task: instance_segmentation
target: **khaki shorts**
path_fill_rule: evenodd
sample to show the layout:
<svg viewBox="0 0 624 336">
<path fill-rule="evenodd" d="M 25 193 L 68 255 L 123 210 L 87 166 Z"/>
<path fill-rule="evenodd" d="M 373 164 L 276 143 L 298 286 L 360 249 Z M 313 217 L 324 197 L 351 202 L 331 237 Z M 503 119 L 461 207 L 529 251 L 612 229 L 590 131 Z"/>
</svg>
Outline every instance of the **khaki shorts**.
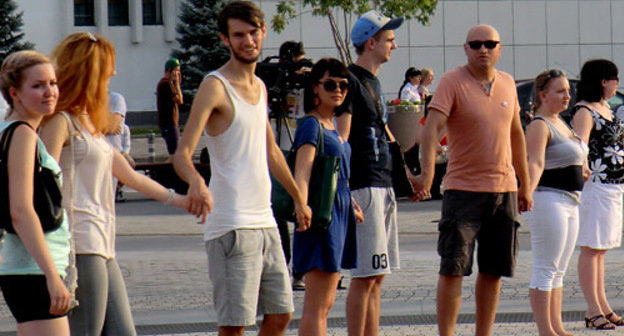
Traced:
<svg viewBox="0 0 624 336">
<path fill-rule="evenodd" d="M 358 278 L 390 274 L 392 269 L 400 269 L 398 236 L 397 207 L 394 192 L 391 188 L 368 187 L 352 191 L 352 196 L 361 208 L 364 214 L 364 222 L 356 224 L 357 248 L 357 267 L 351 270 L 351 277 Z"/>
<path fill-rule="evenodd" d="M 217 316 L 219 326 L 244 326 L 255 325 L 257 315 L 272 314 L 283 314 L 292 313 L 294 309 L 289 276 L 277 228 L 266 229 L 240 229 L 231 231 L 222 236 L 206 242 L 209 276 L 213 286 L 213 301 Z"/>
</svg>

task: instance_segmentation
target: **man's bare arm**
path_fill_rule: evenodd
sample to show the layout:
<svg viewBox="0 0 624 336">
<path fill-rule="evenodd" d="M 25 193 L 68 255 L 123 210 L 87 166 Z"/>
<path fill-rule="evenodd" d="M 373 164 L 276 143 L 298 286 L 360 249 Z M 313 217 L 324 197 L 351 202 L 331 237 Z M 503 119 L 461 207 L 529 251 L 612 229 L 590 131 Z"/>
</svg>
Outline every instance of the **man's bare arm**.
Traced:
<svg viewBox="0 0 624 336">
<path fill-rule="evenodd" d="M 416 200 L 427 198 L 429 194 L 433 180 L 435 171 L 435 158 L 438 145 L 439 134 L 445 125 L 448 117 L 436 109 L 431 109 L 431 110 L 427 117 L 423 130 L 421 139 L 422 141 L 420 146 L 421 150 L 421 158 L 420 162 L 421 168 L 421 174 L 414 179 L 415 183 L 414 187 L 415 191 Z"/>
<path fill-rule="evenodd" d="M 189 195 L 189 207 L 188 211 L 195 214 L 201 214 L 203 222 L 206 215 L 211 212 L 213 203 L 211 194 L 207 187 L 203 178 L 197 171 L 194 166 L 192 160 L 192 156 L 203 131 L 206 126 L 211 115 L 216 107 L 218 102 L 223 98 L 223 90 L 221 85 L 213 78 L 208 78 L 202 82 L 195 96 L 191 109 L 189 117 L 185 126 L 182 138 L 174 156 L 173 164 L 176 172 L 180 178 L 189 184 L 188 197 Z"/>
<path fill-rule="evenodd" d="M 302 228 L 307 228 L 310 226 L 311 216 L 311 211 L 303 197 L 301 192 L 295 181 L 284 157 L 281 151 L 277 145 L 274 138 L 273 132 L 267 119 L 267 158 L 270 171 L 276 179 L 286 190 L 293 199 L 295 206 L 295 210 L 297 221 Z"/>
<path fill-rule="evenodd" d="M 520 183 L 518 194 L 518 210 L 522 212 L 531 210 L 533 206 L 532 196 L 530 192 L 530 180 L 527 159 L 526 144 L 524 134 L 520 120 L 519 113 L 515 113 L 512 122 L 511 131 L 512 160 L 515 171 Z"/>
</svg>

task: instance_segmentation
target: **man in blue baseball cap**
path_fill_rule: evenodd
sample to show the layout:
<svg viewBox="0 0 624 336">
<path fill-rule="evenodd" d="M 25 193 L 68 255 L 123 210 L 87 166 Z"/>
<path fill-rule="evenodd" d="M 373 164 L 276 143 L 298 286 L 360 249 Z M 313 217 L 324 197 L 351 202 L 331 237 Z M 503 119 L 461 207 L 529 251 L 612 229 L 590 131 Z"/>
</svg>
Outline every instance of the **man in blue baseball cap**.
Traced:
<svg viewBox="0 0 624 336">
<path fill-rule="evenodd" d="M 347 301 L 347 322 L 349 335 L 374 335 L 378 333 L 379 324 L 381 284 L 386 274 L 399 267 L 398 234 L 396 204 L 391 175 L 392 165 L 387 143 L 396 141 L 386 126 L 387 114 L 380 82 L 376 76 L 382 65 L 390 59 L 393 50 L 397 48 L 393 31 L 402 24 L 403 18 L 389 18 L 375 11 L 370 11 L 363 14 L 355 23 L 351 32 L 351 38 L 358 56 L 356 62 L 348 67 L 351 73 L 349 93 L 350 105 L 337 117 L 338 127 L 342 137 L 349 140 L 352 149 L 350 186 L 356 202 L 363 205 L 364 221 L 357 226 L 357 267 L 352 270 Z"/>
</svg>

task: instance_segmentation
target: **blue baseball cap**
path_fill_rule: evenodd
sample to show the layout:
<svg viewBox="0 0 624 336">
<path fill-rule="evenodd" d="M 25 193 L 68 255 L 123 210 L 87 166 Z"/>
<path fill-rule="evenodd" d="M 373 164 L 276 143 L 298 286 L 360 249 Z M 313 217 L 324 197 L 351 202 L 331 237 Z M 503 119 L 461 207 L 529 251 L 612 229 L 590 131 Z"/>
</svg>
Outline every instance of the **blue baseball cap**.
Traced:
<svg viewBox="0 0 624 336">
<path fill-rule="evenodd" d="M 351 31 L 351 39 L 355 47 L 356 46 L 361 46 L 371 37 L 381 30 L 393 30 L 399 27 L 403 23 L 404 19 L 403 17 L 399 17 L 391 19 L 376 11 L 372 10 L 363 14 L 354 24 Z"/>
</svg>

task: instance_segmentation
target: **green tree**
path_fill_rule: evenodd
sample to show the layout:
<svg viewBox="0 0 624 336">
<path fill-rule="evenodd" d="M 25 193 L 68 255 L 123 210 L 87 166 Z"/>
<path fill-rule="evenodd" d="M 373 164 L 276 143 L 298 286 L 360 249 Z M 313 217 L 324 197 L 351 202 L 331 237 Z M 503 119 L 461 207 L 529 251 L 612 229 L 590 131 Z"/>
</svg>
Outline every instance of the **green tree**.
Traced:
<svg viewBox="0 0 624 336">
<path fill-rule="evenodd" d="M 27 42 L 22 42 L 24 35 L 22 31 L 23 23 L 22 12 L 16 12 L 18 5 L 12 0 L 0 0 L 0 63 L 10 54 L 17 51 L 30 49 L 34 49 L 34 44 Z"/>
<path fill-rule="evenodd" d="M 376 0 L 372 1 L 366 0 L 301 0 L 303 9 L 310 8 L 314 16 L 327 16 L 333 35 L 334 41 L 343 62 L 348 63 L 352 62 L 351 52 L 349 47 L 351 43 L 350 34 L 350 29 L 352 25 L 352 19 L 358 14 L 364 13 L 369 10 L 375 9 L 390 17 L 402 16 L 406 19 L 415 19 L 423 25 L 429 25 L 430 15 L 433 15 L 437 6 L 438 0 Z M 299 15 L 295 8 L 295 0 L 279 0 L 277 7 L 277 12 L 272 19 L 272 27 L 276 32 L 280 32 L 284 30 L 290 19 Z M 342 17 L 343 27 L 340 27 L 337 17 Z"/>
<path fill-rule="evenodd" d="M 227 2 L 226 0 L 188 0 L 181 3 L 180 22 L 177 26 L 179 49 L 174 49 L 171 55 L 179 59 L 181 63 L 182 81 L 182 87 L 185 104 L 184 109 L 188 110 L 194 96 L 202 80 L 207 73 L 220 67 L 229 59 L 229 51 L 221 42 L 218 36 L 217 18 L 220 11 Z"/>
</svg>

